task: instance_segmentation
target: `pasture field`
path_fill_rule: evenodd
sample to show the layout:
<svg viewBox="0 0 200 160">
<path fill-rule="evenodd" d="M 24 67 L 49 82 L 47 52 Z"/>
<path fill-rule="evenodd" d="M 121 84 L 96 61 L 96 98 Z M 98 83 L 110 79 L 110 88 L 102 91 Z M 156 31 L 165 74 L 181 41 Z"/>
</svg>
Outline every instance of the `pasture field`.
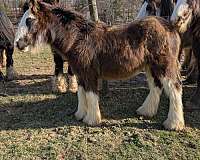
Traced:
<svg viewBox="0 0 200 160">
<path fill-rule="evenodd" d="M 53 60 L 48 48 L 39 54 L 21 53 L 16 52 L 14 57 L 16 70 L 18 73 L 18 78 L 13 81 L 0 84 L 0 92 L 8 95 L 0 97 L 0 159 L 5 160 L 13 160 L 52 159 L 65 160 L 82 159 L 88 160 L 103 159 L 114 160 L 127 159 L 166 160 L 164 159 L 178 160 L 183 159 L 195 160 L 200 159 L 200 112 L 185 112 L 186 127 L 184 131 L 178 132 L 172 132 L 163 130 L 162 123 L 167 117 L 169 101 L 163 93 L 158 113 L 153 119 L 147 119 L 136 115 L 136 110 L 143 102 L 149 91 L 145 82 L 143 80 L 145 75 L 141 74 L 132 80 L 116 82 L 114 81 L 110 83 L 110 92 L 106 95 L 101 94 L 101 110 L 103 119 L 103 123 L 96 127 L 90 127 L 81 122 L 77 121 L 72 113 L 77 108 L 77 98 L 76 94 L 69 93 L 63 94 L 53 94 L 51 91 L 51 85 L 50 80 L 53 73 Z M 185 103 L 190 97 L 195 88 L 195 85 L 184 86 L 183 102 Z"/>
</svg>

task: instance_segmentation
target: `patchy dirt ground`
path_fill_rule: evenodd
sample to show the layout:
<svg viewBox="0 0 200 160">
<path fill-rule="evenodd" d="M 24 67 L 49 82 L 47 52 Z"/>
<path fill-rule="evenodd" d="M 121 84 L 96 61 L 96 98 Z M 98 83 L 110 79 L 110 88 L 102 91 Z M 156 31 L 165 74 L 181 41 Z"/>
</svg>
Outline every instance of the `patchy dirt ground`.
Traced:
<svg viewBox="0 0 200 160">
<path fill-rule="evenodd" d="M 143 73 L 131 80 L 125 81 L 110 82 L 110 91 L 108 95 L 101 95 L 101 108 L 103 119 L 102 125 L 95 127 L 90 127 L 82 123 L 77 121 L 72 113 L 76 109 L 77 103 L 77 98 L 76 94 L 69 93 L 65 94 L 51 94 L 50 78 L 53 73 L 52 60 L 51 54 L 49 54 L 49 49 L 40 54 L 20 53 L 15 53 L 15 64 L 16 70 L 19 74 L 17 79 L 13 81 L 0 84 L 0 92 L 8 95 L 0 98 L 0 159 L 68 159 L 141 159 L 200 159 L 200 112 L 189 113 L 185 113 L 186 129 L 180 132 L 171 132 L 163 130 L 162 123 L 167 118 L 168 108 L 168 100 L 163 93 L 159 110 L 157 115 L 151 119 L 145 119 L 136 115 L 135 111 L 142 103 L 148 94 L 148 90 Z M 183 99 L 184 103 L 189 99 L 196 86 L 184 86 L 184 92 Z"/>
</svg>

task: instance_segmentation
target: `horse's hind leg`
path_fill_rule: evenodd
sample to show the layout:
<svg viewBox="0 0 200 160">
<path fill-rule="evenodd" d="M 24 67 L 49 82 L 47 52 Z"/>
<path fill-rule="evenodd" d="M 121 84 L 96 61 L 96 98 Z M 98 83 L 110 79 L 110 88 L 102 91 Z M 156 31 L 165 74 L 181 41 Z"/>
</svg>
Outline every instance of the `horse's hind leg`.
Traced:
<svg viewBox="0 0 200 160">
<path fill-rule="evenodd" d="M 167 120 L 163 124 L 166 129 L 171 130 L 182 130 L 184 127 L 184 117 L 183 113 L 182 96 L 182 87 L 180 79 L 178 74 L 175 74 L 173 78 L 170 78 L 166 76 L 163 79 L 162 77 L 162 81 L 163 87 L 166 93 L 169 97 L 170 103 L 169 109 L 168 116 Z M 178 70 L 177 71 L 178 73 Z M 175 77 L 177 78 L 174 78 Z"/>
<path fill-rule="evenodd" d="M 160 85 L 161 83 L 157 77 L 153 77 L 152 73 L 148 67 L 146 70 L 146 75 L 148 83 L 150 90 L 150 92 L 146 99 L 141 107 L 136 110 L 138 111 L 136 111 L 138 115 L 146 116 L 149 117 L 153 117 L 157 112 L 159 104 L 160 98 L 160 96 L 162 92 L 162 86 Z"/>
<path fill-rule="evenodd" d="M 55 92 L 65 93 L 67 90 L 67 84 L 66 79 L 63 74 L 63 62 L 64 64 L 62 57 L 56 53 L 55 52 L 52 48 L 53 53 L 54 51 L 53 57 L 54 55 L 55 70 L 54 77 L 52 79 L 52 91 Z"/>
<path fill-rule="evenodd" d="M 9 45 L 8 47 L 7 45 L 6 52 L 7 57 L 6 62 L 6 72 L 7 80 L 9 80 L 9 81 L 14 79 L 15 75 L 15 73 L 13 65 L 13 57 L 14 47 L 11 45 Z"/>
<path fill-rule="evenodd" d="M 78 89 L 78 85 L 76 76 L 73 74 L 72 68 L 68 65 L 68 70 L 69 84 L 69 91 L 73 92 L 71 93 L 76 93 Z"/>
</svg>

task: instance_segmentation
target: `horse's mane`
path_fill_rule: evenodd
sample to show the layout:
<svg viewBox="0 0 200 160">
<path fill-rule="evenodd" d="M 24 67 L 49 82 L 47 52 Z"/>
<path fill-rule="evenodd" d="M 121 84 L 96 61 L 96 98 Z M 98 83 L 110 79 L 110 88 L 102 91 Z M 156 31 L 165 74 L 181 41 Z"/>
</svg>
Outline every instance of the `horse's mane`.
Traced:
<svg viewBox="0 0 200 160">
<path fill-rule="evenodd" d="M 99 21 L 101 22 L 94 22 L 89 20 L 80 13 L 68 7 L 54 6 L 51 11 L 52 14 L 59 18 L 59 20 L 63 26 L 67 25 L 68 24 L 73 23 L 77 26 L 80 27 L 81 31 L 86 32 L 87 32 L 94 28 L 98 28 L 101 29 L 106 30 L 107 26 L 108 27 L 106 23 Z"/>
<path fill-rule="evenodd" d="M 197 36 L 197 34 L 200 38 L 200 32 L 199 34 L 200 26 L 200 0 L 188 0 L 190 4 L 191 3 L 196 3 L 196 5 L 191 4 L 189 5 L 193 5 L 194 9 L 193 7 L 193 19 L 190 26 L 190 29 L 193 33 L 194 34 Z"/>
<path fill-rule="evenodd" d="M 172 23 L 169 23 L 169 21 L 161 17 L 157 17 L 157 18 L 161 24 L 165 27 L 166 30 L 172 30 L 170 31 L 175 30 L 177 29 L 175 28 L 173 24 L 172 26 Z"/>
<path fill-rule="evenodd" d="M 191 3 L 195 3 L 194 7 L 193 5 L 194 9 L 193 7 L 194 13 L 193 14 L 198 17 L 200 17 L 200 0 L 192 0 L 188 2 Z"/>
</svg>

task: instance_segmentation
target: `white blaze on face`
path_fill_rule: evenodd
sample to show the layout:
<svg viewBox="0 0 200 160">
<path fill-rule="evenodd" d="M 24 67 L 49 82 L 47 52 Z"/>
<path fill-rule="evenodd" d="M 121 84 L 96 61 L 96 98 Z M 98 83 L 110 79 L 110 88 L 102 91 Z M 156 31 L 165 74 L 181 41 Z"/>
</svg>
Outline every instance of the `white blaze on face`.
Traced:
<svg viewBox="0 0 200 160">
<path fill-rule="evenodd" d="M 172 23 L 177 24 L 179 23 L 179 31 L 181 32 L 185 32 L 187 29 L 188 25 L 191 21 L 192 17 L 192 12 L 190 8 L 189 7 L 189 3 L 188 5 L 187 0 L 178 0 L 178 1 L 175 7 L 171 17 L 170 19 Z M 187 15 L 187 17 L 184 16 Z"/>
<path fill-rule="evenodd" d="M 171 17 L 171 21 L 175 21 L 180 17 L 182 17 L 184 13 L 188 10 L 189 5 L 187 4 L 187 0 L 178 0 L 177 4 L 175 5 L 174 10 Z"/>
<path fill-rule="evenodd" d="M 146 9 L 148 5 L 149 4 L 145 1 L 142 6 L 136 18 L 137 19 L 141 19 L 145 17 L 146 16 L 148 16 L 148 14 L 146 10 Z"/>
<path fill-rule="evenodd" d="M 29 18 L 34 18 L 34 16 L 32 15 L 30 10 L 28 10 L 24 13 L 23 17 L 22 17 L 20 22 L 18 26 L 17 32 L 16 32 L 14 44 L 16 48 L 16 44 L 19 39 L 22 38 L 27 34 L 28 30 L 27 26 L 26 25 L 26 19 Z M 27 49 L 28 48 L 24 49 L 27 50 Z"/>
</svg>

